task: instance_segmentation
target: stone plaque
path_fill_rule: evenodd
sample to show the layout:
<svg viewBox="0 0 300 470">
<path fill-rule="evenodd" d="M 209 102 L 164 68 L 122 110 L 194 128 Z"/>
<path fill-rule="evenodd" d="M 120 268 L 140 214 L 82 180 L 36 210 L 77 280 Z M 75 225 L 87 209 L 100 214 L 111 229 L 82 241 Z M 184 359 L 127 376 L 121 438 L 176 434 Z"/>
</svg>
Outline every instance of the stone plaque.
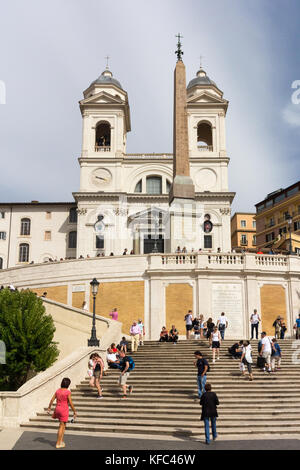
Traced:
<svg viewBox="0 0 300 470">
<path fill-rule="evenodd" d="M 83 285 L 73 285 L 72 288 L 72 292 L 85 292 L 85 286 Z"/>
<path fill-rule="evenodd" d="M 243 312 L 242 289 L 241 284 L 233 283 L 212 283 L 212 317 L 215 324 L 223 311 L 228 319 L 228 327 L 225 333 L 225 339 L 229 337 L 237 339 L 242 339 L 243 335 Z"/>
</svg>

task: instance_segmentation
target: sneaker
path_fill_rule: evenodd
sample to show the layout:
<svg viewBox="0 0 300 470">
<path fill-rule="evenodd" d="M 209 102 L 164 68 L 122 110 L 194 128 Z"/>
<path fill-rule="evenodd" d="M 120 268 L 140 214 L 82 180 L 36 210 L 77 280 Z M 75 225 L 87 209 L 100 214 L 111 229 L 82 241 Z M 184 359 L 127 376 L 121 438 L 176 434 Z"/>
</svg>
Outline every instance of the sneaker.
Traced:
<svg viewBox="0 0 300 470">
<path fill-rule="evenodd" d="M 121 398 L 121 400 L 123 400 L 127 399 L 127 395 L 123 395 Z"/>
<path fill-rule="evenodd" d="M 101 396 L 97 396 L 97 399 L 103 399 L 103 398 L 102 394 Z"/>
<path fill-rule="evenodd" d="M 131 394 L 133 390 L 133 386 L 131 384 L 129 387 L 129 394 Z"/>
<path fill-rule="evenodd" d="M 211 361 L 214 363 L 215 363 L 215 360 Z"/>
<path fill-rule="evenodd" d="M 217 357 L 217 361 L 218 360 L 221 358 Z"/>
</svg>

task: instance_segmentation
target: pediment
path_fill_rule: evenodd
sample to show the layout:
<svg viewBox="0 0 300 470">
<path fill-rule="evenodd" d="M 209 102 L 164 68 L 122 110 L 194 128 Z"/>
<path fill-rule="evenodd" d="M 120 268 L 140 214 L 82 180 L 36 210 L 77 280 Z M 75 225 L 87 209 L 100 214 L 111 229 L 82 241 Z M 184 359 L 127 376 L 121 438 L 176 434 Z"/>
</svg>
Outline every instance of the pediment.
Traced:
<svg viewBox="0 0 300 470">
<path fill-rule="evenodd" d="M 124 101 L 117 95 L 114 96 L 104 91 L 102 91 L 98 93 L 88 97 L 80 101 L 80 105 L 90 105 L 109 104 L 124 104 Z"/>
<path fill-rule="evenodd" d="M 208 104 L 220 104 L 225 105 L 223 104 L 228 104 L 228 101 L 213 94 L 205 90 L 195 95 L 193 95 L 189 98 L 187 99 L 187 103 L 190 104 L 195 104 L 199 103 L 199 104 L 203 103 Z"/>
</svg>

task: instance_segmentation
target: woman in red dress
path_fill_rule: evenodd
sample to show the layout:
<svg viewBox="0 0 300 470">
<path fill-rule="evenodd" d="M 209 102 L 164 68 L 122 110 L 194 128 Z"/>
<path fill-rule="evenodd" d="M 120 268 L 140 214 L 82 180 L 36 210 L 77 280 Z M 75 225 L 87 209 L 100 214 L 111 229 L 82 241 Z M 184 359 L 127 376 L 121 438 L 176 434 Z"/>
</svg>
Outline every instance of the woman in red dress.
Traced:
<svg viewBox="0 0 300 470">
<path fill-rule="evenodd" d="M 61 388 L 56 391 L 51 400 L 47 411 L 49 415 L 53 403 L 56 398 L 56 407 L 54 412 L 52 416 L 53 419 L 59 419 L 59 423 L 60 422 L 58 431 L 57 438 L 56 448 L 62 448 L 66 446 L 63 440 L 64 434 L 68 420 L 69 416 L 69 404 L 72 408 L 74 415 L 74 419 L 77 415 L 77 414 L 71 399 L 71 393 L 68 389 L 71 382 L 69 378 L 64 378 L 61 383 Z"/>
</svg>

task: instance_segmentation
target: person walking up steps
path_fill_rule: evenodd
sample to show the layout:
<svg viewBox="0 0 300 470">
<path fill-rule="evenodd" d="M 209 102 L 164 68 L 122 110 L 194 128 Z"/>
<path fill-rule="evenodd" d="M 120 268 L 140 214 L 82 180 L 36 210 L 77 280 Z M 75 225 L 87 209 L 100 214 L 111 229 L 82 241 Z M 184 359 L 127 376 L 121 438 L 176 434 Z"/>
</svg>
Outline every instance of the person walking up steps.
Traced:
<svg viewBox="0 0 300 470">
<path fill-rule="evenodd" d="M 121 399 L 126 399 L 127 397 L 127 381 L 129 377 L 130 372 L 134 369 L 135 365 L 135 364 L 131 356 L 125 355 L 124 351 L 120 351 L 119 356 L 120 354 L 120 367 L 121 371 L 119 379 L 119 384 L 122 389 L 123 393 L 123 395 Z M 133 386 L 131 384 L 129 387 L 129 394 L 131 394 L 133 390 Z"/>
<path fill-rule="evenodd" d="M 195 357 L 194 366 L 197 367 L 198 371 L 197 377 L 198 391 L 198 397 L 201 398 L 202 394 L 203 392 L 204 394 L 204 388 L 206 383 L 207 377 L 206 375 L 209 370 L 209 365 L 207 360 L 203 358 L 202 353 L 198 350 L 194 353 Z"/>
<path fill-rule="evenodd" d="M 280 370 L 281 360 L 282 356 L 281 349 L 275 337 L 272 340 L 272 347 L 271 360 L 271 364 L 272 372 L 275 372 L 276 370 Z M 277 362 L 277 369 L 276 366 L 276 360 Z"/>
<path fill-rule="evenodd" d="M 190 339 L 190 334 L 193 327 L 193 321 L 192 310 L 189 310 L 187 314 L 185 315 L 184 319 L 186 323 L 186 338 L 187 340 Z"/>
<path fill-rule="evenodd" d="M 262 339 L 261 342 L 262 346 L 260 354 L 265 360 L 265 361 L 268 366 L 268 372 L 271 372 L 271 355 L 272 349 L 271 342 L 269 338 L 266 334 L 266 332 L 262 332 L 261 335 Z M 263 370 L 264 372 L 266 371 L 266 367 L 265 366 Z"/>
<path fill-rule="evenodd" d="M 61 388 L 57 390 L 50 401 L 47 411 L 50 415 L 52 404 L 56 399 L 56 407 L 54 412 L 52 416 L 53 419 L 58 419 L 60 423 L 58 431 L 57 438 L 56 448 L 64 448 L 65 444 L 63 440 L 65 431 L 69 416 L 69 404 L 74 414 L 74 418 L 76 418 L 77 414 L 71 398 L 71 393 L 68 389 L 72 381 L 68 378 L 64 378 L 61 383 Z"/>
<path fill-rule="evenodd" d="M 250 343 L 250 341 L 246 341 L 244 344 L 241 359 L 241 365 L 243 365 L 242 371 L 242 375 L 245 375 L 245 366 L 247 367 L 249 375 L 249 380 L 253 382 L 252 365 L 253 361 L 252 356 L 252 349 Z"/>
<path fill-rule="evenodd" d="M 228 329 L 228 321 L 227 317 L 226 317 L 224 312 L 222 312 L 220 317 L 217 322 L 217 325 L 221 335 L 222 340 L 226 339 L 225 338 L 225 331 L 227 327 Z"/>
<path fill-rule="evenodd" d="M 212 334 L 212 347 L 213 359 L 213 363 L 215 363 L 215 354 L 217 350 L 217 360 L 219 360 L 219 354 L 221 342 L 221 336 L 220 331 L 219 331 L 217 326 L 215 326 L 213 331 Z"/>
<path fill-rule="evenodd" d="M 206 443 L 208 446 L 210 443 L 210 436 L 209 421 L 211 421 L 211 425 L 213 440 L 217 440 L 216 420 L 218 416 L 217 407 L 219 405 L 219 401 L 216 393 L 212 392 L 212 388 L 210 384 L 206 382 L 205 389 L 205 393 L 201 397 L 200 401 L 200 405 L 202 408 L 201 420 L 204 421 L 204 427 L 205 431 Z"/>
</svg>

